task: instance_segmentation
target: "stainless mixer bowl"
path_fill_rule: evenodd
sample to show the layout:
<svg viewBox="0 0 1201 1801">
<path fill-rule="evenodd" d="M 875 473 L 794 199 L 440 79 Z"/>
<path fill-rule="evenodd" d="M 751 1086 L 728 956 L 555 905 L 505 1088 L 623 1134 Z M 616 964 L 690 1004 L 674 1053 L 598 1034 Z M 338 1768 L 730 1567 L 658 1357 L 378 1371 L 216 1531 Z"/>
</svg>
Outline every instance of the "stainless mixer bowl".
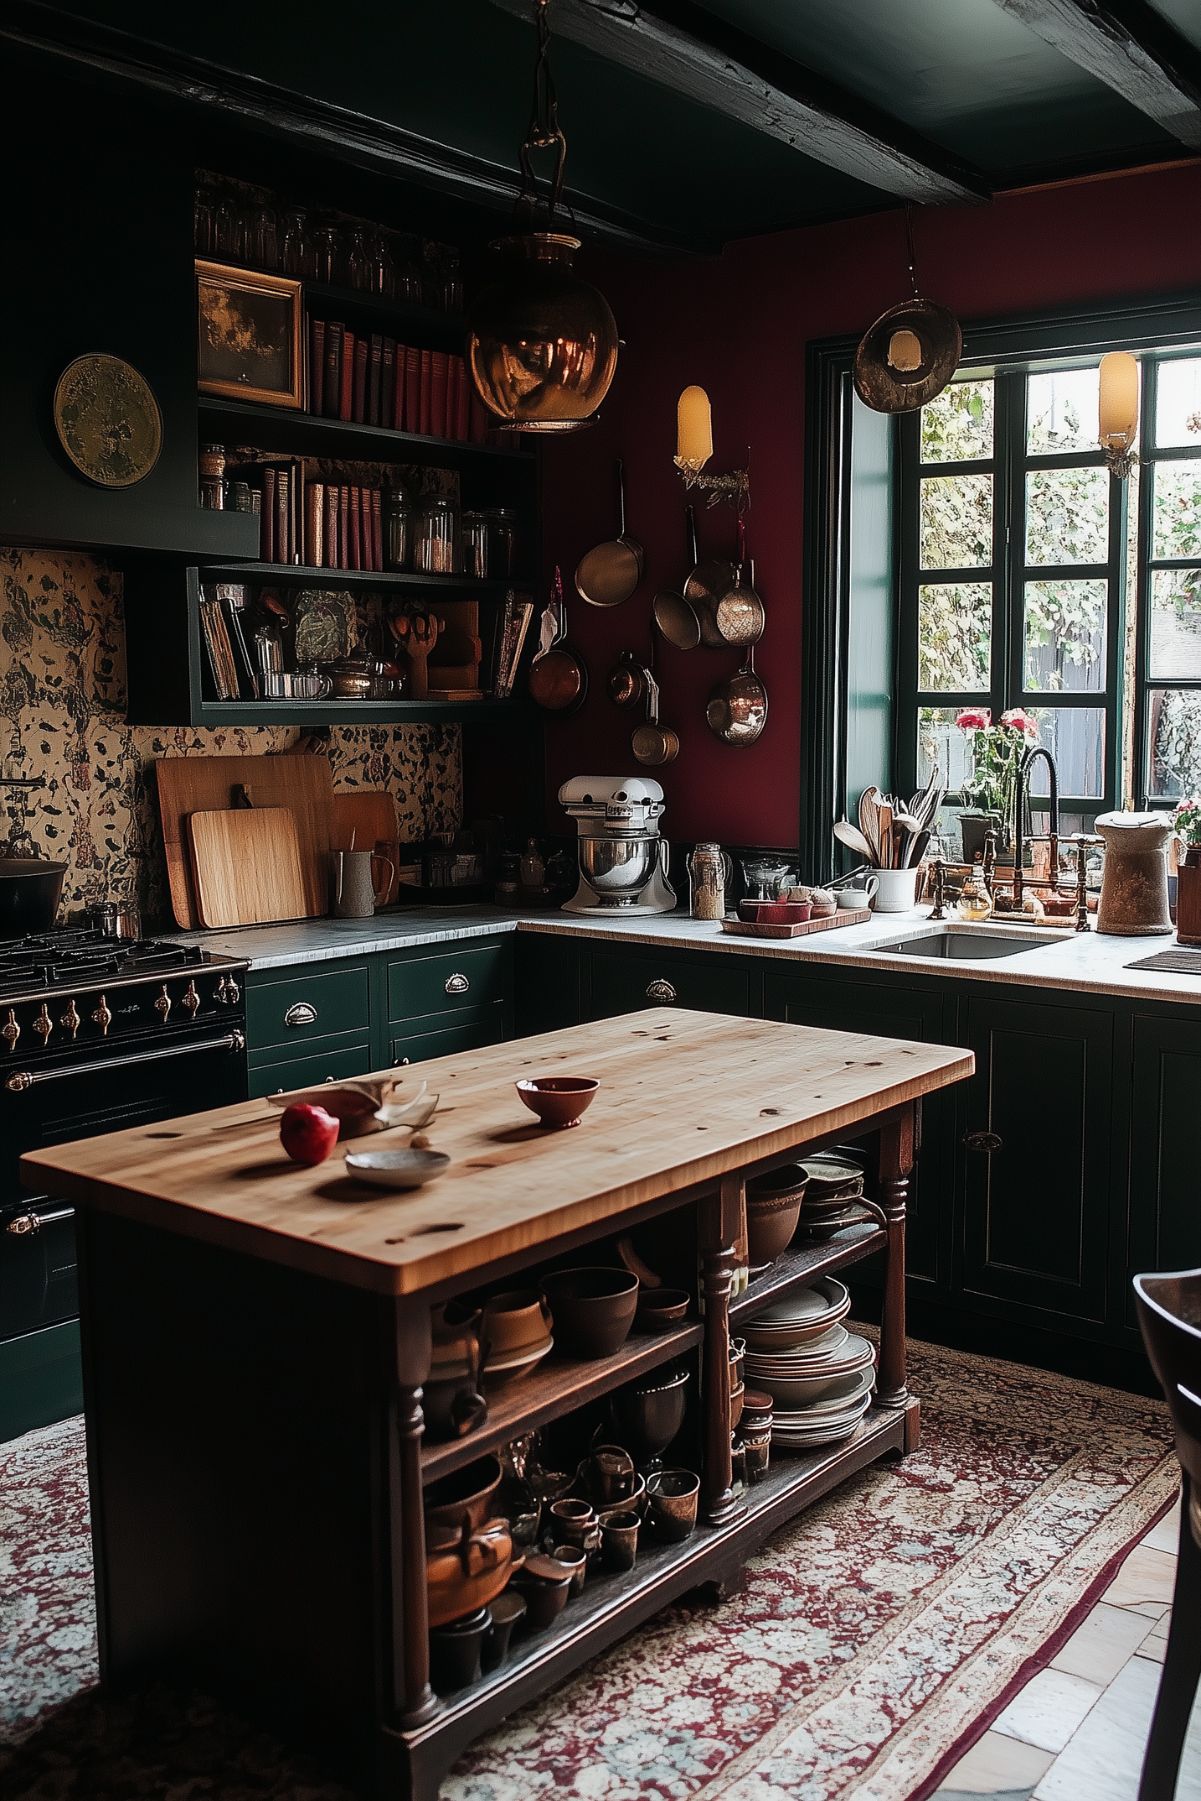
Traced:
<svg viewBox="0 0 1201 1801">
<path fill-rule="evenodd" d="M 599 894 L 623 894 L 639 890 L 649 881 L 655 870 L 661 841 L 657 837 L 625 838 L 581 836 L 578 841 L 579 867 L 589 883 Z"/>
</svg>

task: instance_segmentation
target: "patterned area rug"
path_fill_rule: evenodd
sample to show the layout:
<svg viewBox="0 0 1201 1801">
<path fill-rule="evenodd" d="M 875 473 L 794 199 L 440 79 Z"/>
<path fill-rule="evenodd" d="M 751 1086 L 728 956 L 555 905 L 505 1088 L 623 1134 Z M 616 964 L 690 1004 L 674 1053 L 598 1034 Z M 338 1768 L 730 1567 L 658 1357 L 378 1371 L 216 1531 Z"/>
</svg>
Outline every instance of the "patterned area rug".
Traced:
<svg viewBox="0 0 1201 1801">
<path fill-rule="evenodd" d="M 721 1606 L 679 1605 L 467 1751 L 443 1787 L 444 1801 L 531 1801 L 550 1796 L 616 1801 L 911 1801 L 1040 1659 L 1177 1490 L 1177 1469 L 1159 1404 L 1017 1366 L 914 1344 L 912 1385 L 923 1398 L 923 1444 L 912 1457 L 868 1470 L 775 1537 L 749 1565 L 745 1589 Z M 341 1801 L 346 1792 L 204 1699 L 156 1692 L 111 1706 L 97 1696 L 82 1429 L 75 1420 L 0 1447 L 0 1731 L 12 1748 L 0 1754 L 0 1788 L 9 1801 L 209 1801 Z"/>
</svg>

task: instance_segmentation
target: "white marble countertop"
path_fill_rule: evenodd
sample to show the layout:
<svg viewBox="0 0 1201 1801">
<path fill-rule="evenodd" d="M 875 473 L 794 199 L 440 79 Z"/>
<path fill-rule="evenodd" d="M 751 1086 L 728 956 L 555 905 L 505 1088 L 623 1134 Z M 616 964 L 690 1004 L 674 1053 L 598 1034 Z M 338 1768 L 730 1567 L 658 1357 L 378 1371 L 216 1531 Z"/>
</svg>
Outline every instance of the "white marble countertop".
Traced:
<svg viewBox="0 0 1201 1801">
<path fill-rule="evenodd" d="M 908 934 L 938 932 L 925 906 L 906 913 L 875 915 L 870 922 L 789 940 L 744 939 L 722 933 L 717 925 L 680 914 L 607 919 L 557 913 L 529 915 L 476 904 L 461 908 L 404 909 L 363 920 L 326 919 L 215 932 L 178 934 L 217 953 L 248 959 L 255 968 L 264 969 L 452 942 L 518 931 L 572 936 L 674 949 L 703 950 L 862 970 L 877 968 L 962 981 L 1047 988 L 1201 1005 L 1201 953 L 1196 976 L 1136 970 L 1128 966 L 1158 950 L 1178 949 L 1173 936 L 1117 937 L 1018 926 L 1003 922 L 961 929 L 1029 939 L 1030 949 L 996 959 L 946 961 L 905 952 L 881 952 L 877 947 Z"/>
</svg>

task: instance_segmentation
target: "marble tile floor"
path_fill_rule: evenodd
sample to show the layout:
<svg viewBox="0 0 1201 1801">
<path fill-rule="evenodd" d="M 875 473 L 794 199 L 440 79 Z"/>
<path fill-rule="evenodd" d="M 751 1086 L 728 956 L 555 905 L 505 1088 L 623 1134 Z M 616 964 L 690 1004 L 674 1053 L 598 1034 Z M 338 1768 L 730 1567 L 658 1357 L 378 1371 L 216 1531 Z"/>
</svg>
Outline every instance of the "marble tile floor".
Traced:
<svg viewBox="0 0 1201 1801">
<path fill-rule="evenodd" d="M 1035 1674 L 948 1775 L 930 1801 L 1135 1801 L 1144 1747 L 1164 1655 L 1175 1570 L 1179 1507 L 1173 1509 L 1132 1549 L 1108 1589 L 1047 1667 Z M 1201 1801 L 1201 1702 L 1193 1714 L 1175 1801 Z"/>
</svg>

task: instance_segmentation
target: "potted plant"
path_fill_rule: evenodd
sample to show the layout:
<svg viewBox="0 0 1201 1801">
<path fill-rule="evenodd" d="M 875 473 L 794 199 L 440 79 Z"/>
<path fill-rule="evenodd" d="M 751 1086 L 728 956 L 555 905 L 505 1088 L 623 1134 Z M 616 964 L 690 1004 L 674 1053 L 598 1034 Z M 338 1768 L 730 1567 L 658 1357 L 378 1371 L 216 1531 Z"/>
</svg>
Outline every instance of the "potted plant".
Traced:
<svg viewBox="0 0 1201 1801">
<path fill-rule="evenodd" d="M 1183 842 L 1183 849 L 1179 852 L 1177 870 L 1177 940 L 1182 944 L 1201 946 L 1201 796 L 1195 796 L 1181 802 L 1176 812 L 1174 824 Z"/>
<path fill-rule="evenodd" d="M 1002 859 L 1007 852 L 1012 859 L 1012 831 L 1015 793 L 1020 760 L 1027 743 L 1038 738 L 1038 723 L 1020 707 L 1007 710 L 995 725 L 988 708 L 965 708 L 957 716 L 955 724 L 972 738 L 972 773 L 959 790 L 966 804 L 960 816 L 963 861 L 970 864 L 983 853 L 986 832 L 996 830 Z"/>
</svg>

